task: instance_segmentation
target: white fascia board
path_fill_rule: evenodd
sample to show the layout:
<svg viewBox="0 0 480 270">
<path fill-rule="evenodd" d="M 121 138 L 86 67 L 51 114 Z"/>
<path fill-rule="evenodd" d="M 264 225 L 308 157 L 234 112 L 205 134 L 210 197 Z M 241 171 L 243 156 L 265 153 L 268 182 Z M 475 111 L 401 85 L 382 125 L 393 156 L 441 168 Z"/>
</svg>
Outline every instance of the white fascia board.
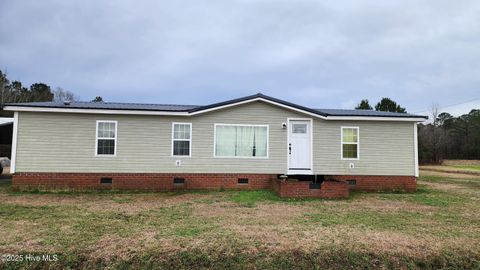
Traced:
<svg viewBox="0 0 480 270">
<path fill-rule="evenodd" d="M 285 108 L 305 114 L 318 118 L 325 120 L 344 120 L 346 121 L 351 120 L 374 121 L 401 121 L 418 122 L 422 122 L 427 119 L 420 117 L 390 117 L 358 116 L 325 116 L 300 109 L 262 98 L 255 98 L 252 99 L 234 103 L 212 108 L 191 113 L 188 115 L 195 115 L 208 112 L 235 106 L 248 103 L 257 101 L 261 101 L 281 107 Z"/>
<path fill-rule="evenodd" d="M 425 118 L 417 117 L 379 117 L 351 116 L 329 116 L 328 115 L 327 120 L 341 120 L 346 121 L 350 120 L 355 121 L 395 121 L 414 122 L 422 122 L 426 120 Z"/>
<path fill-rule="evenodd" d="M 158 115 L 181 116 L 189 116 L 188 112 L 179 112 L 157 111 L 153 111 L 131 110 L 118 110 L 96 109 L 89 109 L 67 108 L 58 108 L 36 107 L 12 106 L 5 106 L 4 110 L 8 111 L 29 112 L 46 112 L 69 113 L 76 113 L 99 114 L 110 114 L 133 115 Z"/>
<path fill-rule="evenodd" d="M 257 101 L 261 101 L 281 107 L 306 114 L 319 118 L 324 119 L 326 119 L 326 117 L 318 114 L 313 113 L 293 107 L 269 100 L 262 98 L 253 98 L 255 99 L 251 99 L 234 103 L 216 107 L 211 108 L 190 113 L 190 115 L 195 115 L 213 111 L 222 109 L 239 105 L 253 102 Z"/>
</svg>

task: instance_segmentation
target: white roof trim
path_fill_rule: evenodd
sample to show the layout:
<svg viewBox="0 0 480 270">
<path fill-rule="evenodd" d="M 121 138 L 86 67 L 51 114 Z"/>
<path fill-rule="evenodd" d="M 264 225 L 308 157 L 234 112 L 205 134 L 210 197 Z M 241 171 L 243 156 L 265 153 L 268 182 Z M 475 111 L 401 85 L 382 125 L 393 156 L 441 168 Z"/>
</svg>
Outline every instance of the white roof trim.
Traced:
<svg viewBox="0 0 480 270">
<path fill-rule="evenodd" d="M 422 122 L 426 120 L 425 118 L 419 117 L 391 117 L 385 116 L 387 117 L 369 116 L 328 116 L 327 119 L 328 120 L 346 121 L 350 120 L 361 121 L 397 121 L 418 122 Z"/>
<path fill-rule="evenodd" d="M 208 112 L 222 109 L 239 105 L 253 102 L 257 101 L 261 101 L 292 110 L 306 114 L 319 118 L 324 119 L 326 119 L 326 117 L 318 114 L 316 114 L 303 110 L 293 107 L 279 103 L 266 99 L 260 97 L 256 97 L 258 98 L 255 98 L 230 104 L 225 105 L 217 107 L 211 108 L 190 113 L 190 115 L 194 115 Z"/>
<path fill-rule="evenodd" d="M 391 117 L 387 116 L 383 117 L 373 116 L 325 116 L 300 109 L 273 101 L 259 97 L 224 105 L 194 112 L 179 112 L 159 111 L 137 110 L 123 110 L 101 109 L 89 109 L 67 108 L 28 107 L 20 106 L 5 106 L 3 110 L 10 111 L 39 112 L 75 113 L 104 114 L 137 115 L 155 115 L 178 116 L 193 116 L 204 113 L 210 112 L 253 102 L 260 101 L 275 105 L 284 108 L 325 120 L 346 121 L 394 121 L 417 122 L 422 122 L 427 119 L 420 117 Z"/>
</svg>

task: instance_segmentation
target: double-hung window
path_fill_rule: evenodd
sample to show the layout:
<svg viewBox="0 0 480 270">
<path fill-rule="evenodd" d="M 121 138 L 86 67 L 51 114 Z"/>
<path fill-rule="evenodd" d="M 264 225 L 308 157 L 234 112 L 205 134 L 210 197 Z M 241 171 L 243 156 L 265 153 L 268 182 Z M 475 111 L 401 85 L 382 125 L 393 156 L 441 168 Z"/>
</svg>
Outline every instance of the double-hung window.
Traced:
<svg viewBox="0 0 480 270">
<path fill-rule="evenodd" d="M 359 159 L 359 128 L 357 127 L 342 127 L 341 130 L 341 135 L 342 159 L 353 160 Z"/>
<path fill-rule="evenodd" d="M 96 156 L 116 156 L 117 125 L 117 121 L 96 121 Z"/>
<path fill-rule="evenodd" d="M 172 156 L 191 156 L 191 145 L 192 127 L 192 123 L 172 123 Z"/>
<path fill-rule="evenodd" d="M 239 125 L 219 124 L 215 124 L 215 142 L 214 157 L 224 157 L 267 158 L 268 156 L 268 125 Z"/>
</svg>

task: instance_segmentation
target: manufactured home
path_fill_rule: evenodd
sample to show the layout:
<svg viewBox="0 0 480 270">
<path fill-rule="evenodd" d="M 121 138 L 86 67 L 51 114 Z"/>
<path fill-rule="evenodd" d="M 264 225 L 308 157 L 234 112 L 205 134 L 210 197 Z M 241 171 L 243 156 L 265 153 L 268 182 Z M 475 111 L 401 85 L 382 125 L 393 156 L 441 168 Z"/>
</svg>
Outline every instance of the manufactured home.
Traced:
<svg viewBox="0 0 480 270">
<path fill-rule="evenodd" d="M 418 174 L 417 123 L 426 120 L 426 116 L 366 110 L 346 110 L 310 108 L 261 94 L 250 96 L 203 106 L 96 102 L 42 102 L 7 104 L 3 109 L 14 112 L 11 172 L 14 188 L 117 189 L 150 190 L 201 189 L 272 189 L 283 197 L 346 197 L 351 189 L 371 191 L 390 190 L 415 191 Z"/>
</svg>

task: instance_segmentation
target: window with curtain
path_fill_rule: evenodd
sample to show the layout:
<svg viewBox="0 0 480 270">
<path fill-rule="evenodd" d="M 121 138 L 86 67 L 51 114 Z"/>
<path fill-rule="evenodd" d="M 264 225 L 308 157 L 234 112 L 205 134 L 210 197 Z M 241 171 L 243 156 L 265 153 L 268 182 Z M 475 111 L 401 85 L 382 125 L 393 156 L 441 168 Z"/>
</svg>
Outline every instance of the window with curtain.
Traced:
<svg viewBox="0 0 480 270">
<path fill-rule="evenodd" d="M 359 157 L 359 128 L 357 127 L 342 127 L 342 159 L 358 159 Z"/>
<path fill-rule="evenodd" d="M 172 146 L 172 152 L 173 156 L 190 156 L 191 152 L 191 127 L 192 127 L 191 123 L 173 123 Z"/>
<path fill-rule="evenodd" d="M 220 157 L 267 157 L 268 141 L 268 126 L 230 125 L 215 125 L 215 156 Z"/>
<path fill-rule="evenodd" d="M 96 156 L 115 156 L 116 152 L 116 135 L 117 129 L 116 131 L 117 121 L 97 121 L 97 137 Z"/>
</svg>

